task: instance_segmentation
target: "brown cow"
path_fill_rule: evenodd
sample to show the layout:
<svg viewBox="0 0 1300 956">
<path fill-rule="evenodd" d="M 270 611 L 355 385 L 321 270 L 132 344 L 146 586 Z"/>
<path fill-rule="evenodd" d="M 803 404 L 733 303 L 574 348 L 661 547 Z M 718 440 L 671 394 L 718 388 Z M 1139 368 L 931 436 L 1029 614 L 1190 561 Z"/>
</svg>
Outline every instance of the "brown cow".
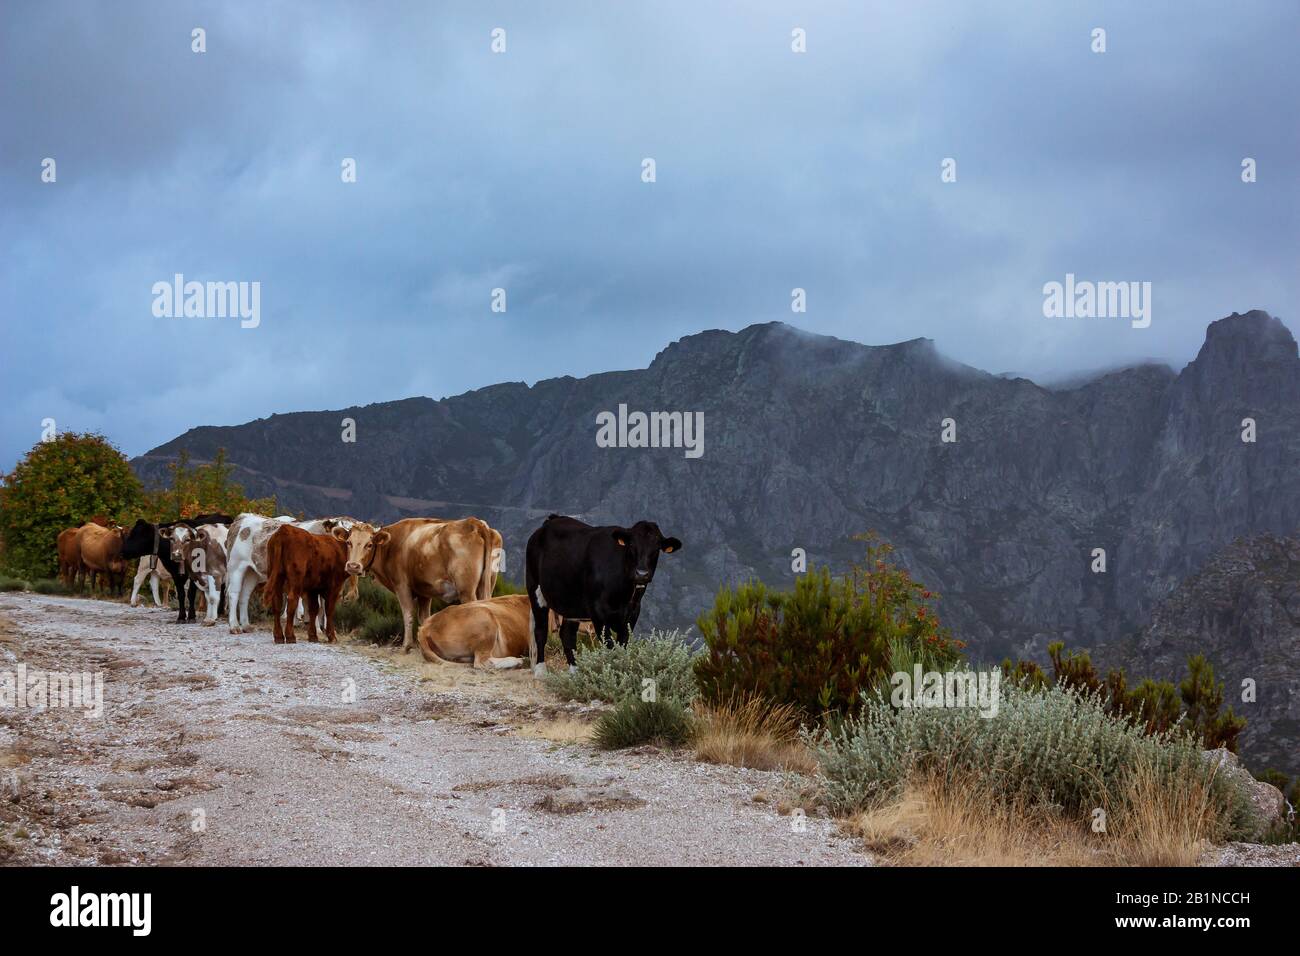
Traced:
<svg viewBox="0 0 1300 956">
<path fill-rule="evenodd" d="M 347 555 L 344 544 L 330 535 L 313 533 L 285 524 L 272 534 L 267 543 L 267 578 L 263 592 L 263 602 L 273 617 L 274 643 L 297 643 L 293 628 L 294 611 L 300 598 L 306 601 L 308 642 L 317 642 L 316 617 L 323 603 L 325 613 L 326 641 L 335 642 L 334 611 L 341 591 L 348 577 L 345 567 Z M 287 607 L 289 612 L 282 633 L 281 612 Z"/>
<path fill-rule="evenodd" d="M 125 564 L 121 556 L 125 530 L 120 526 L 107 528 L 95 523 L 88 523 L 78 529 L 77 542 L 80 560 L 84 572 L 90 575 L 92 591 L 97 574 L 107 575 L 110 592 L 123 593 L 125 586 Z"/>
<path fill-rule="evenodd" d="M 73 587 L 82 570 L 78 538 L 79 528 L 73 527 L 60 532 L 57 539 L 57 548 L 59 572 L 59 576 L 67 588 Z"/>
<path fill-rule="evenodd" d="M 454 520 L 430 518 L 406 518 L 377 530 L 368 525 L 358 524 L 349 529 L 334 528 L 333 535 L 348 546 L 346 571 L 352 576 L 370 575 L 397 597 L 404 619 L 403 652 L 413 648 L 417 606 L 420 619 L 428 617 L 434 597 L 450 604 L 490 599 L 503 559 L 502 536 L 477 517 Z"/>
</svg>

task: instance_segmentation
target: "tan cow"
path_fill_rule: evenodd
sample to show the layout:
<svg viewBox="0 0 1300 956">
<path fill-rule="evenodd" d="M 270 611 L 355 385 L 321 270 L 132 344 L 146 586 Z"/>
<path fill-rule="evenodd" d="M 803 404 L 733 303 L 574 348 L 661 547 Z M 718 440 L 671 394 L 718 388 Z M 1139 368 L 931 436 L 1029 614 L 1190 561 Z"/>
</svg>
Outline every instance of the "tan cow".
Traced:
<svg viewBox="0 0 1300 956">
<path fill-rule="evenodd" d="M 446 607 L 424 621 L 418 631 L 418 644 L 425 659 L 432 662 L 472 664 L 475 668 L 506 669 L 523 666 L 528 659 L 531 630 L 531 611 L 527 595 L 517 594 Z M 551 613 L 550 631 L 558 631 L 560 619 Z M 594 636 L 590 622 L 582 622 L 579 630 Z"/>
<path fill-rule="evenodd" d="M 526 595 L 509 595 L 490 599 L 446 607 L 423 622 L 418 631 L 418 643 L 425 659 L 432 662 L 451 663 L 468 663 L 477 668 L 500 669 L 520 667 L 527 661 L 530 630 L 530 605 Z"/>
<path fill-rule="evenodd" d="M 125 564 L 121 556 L 125 530 L 118 525 L 108 529 L 96 523 L 87 523 L 78 530 L 77 542 L 80 560 L 85 572 L 90 575 L 92 588 L 96 574 L 107 574 L 110 591 L 123 592 L 125 581 Z"/>
<path fill-rule="evenodd" d="M 454 520 L 427 518 L 406 518 L 378 529 L 361 523 L 349 529 L 335 528 L 332 534 L 347 545 L 346 573 L 353 576 L 369 575 L 397 597 L 404 618 L 403 652 L 408 652 L 415 645 L 414 635 L 419 619 L 428 617 L 434 597 L 448 604 L 490 599 L 503 559 L 502 536 L 477 517 Z"/>
<path fill-rule="evenodd" d="M 73 527 L 60 532 L 57 539 L 57 547 L 59 575 L 65 585 L 69 588 L 73 587 L 82 569 L 78 539 L 79 528 Z"/>
</svg>

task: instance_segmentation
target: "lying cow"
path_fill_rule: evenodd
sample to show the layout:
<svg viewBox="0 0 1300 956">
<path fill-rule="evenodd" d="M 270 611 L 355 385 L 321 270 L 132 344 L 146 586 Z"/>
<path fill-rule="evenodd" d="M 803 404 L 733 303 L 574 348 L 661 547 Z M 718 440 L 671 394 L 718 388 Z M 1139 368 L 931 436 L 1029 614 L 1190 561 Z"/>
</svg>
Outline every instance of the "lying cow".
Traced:
<svg viewBox="0 0 1300 956">
<path fill-rule="evenodd" d="M 107 585 L 110 593 L 123 593 L 125 586 L 125 564 L 122 554 L 125 531 L 119 526 L 107 528 L 95 523 L 87 523 L 78 530 L 76 540 L 81 570 L 89 576 L 92 591 L 98 574 L 107 577 Z"/>
<path fill-rule="evenodd" d="M 529 652 L 530 632 L 530 602 L 525 594 L 504 596 L 446 607 L 430 617 L 420 626 L 417 639 L 421 652 L 427 661 L 445 663 L 467 663 L 477 668 L 492 669 L 509 669 L 523 666 Z M 560 620 L 552 615 L 549 628 L 556 631 L 560 626 Z M 580 628 L 591 634 L 591 624 L 583 623 Z"/>
<path fill-rule="evenodd" d="M 490 599 L 503 558 L 501 535 L 478 518 L 471 517 L 458 520 L 427 518 L 406 518 L 377 530 L 370 525 L 356 524 L 349 530 L 335 529 L 333 535 L 348 546 L 347 573 L 358 577 L 369 575 L 397 596 L 404 622 L 403 652 L 408 652 L 415 645 L 414 635 L 419 619 L 428 618 L 434 597 L 448 604 Z"/>
<path fill-rule="evenodd" d="M 663 536 L 655 522 L 641 521 L 630 527 L 609 526 L 593 527 L 571 517 L 552 515 L 528 539 L 525 562 L 526 589 L 532 612 L 530 654 L 535 676 L 544 675 L 548 609 L 564 618 L 559 634 L 569 667 L 576 667 L 575 651 L 578 622 L 589 620 L 611 648 L 614 636 L 625 647 L 638 618 L 643 594 L 653 579 L 660 553 L 670 553 L 682 549 L 680 539 Z"/>
<path fill-rule="evenodd" d="M 334 610 L 348 575 L 345 569 L 346 549 L 341 541 L 328 534 L 313 534 L 289 523 L 278 528 L 269 538 L 266 548 L 268 573 L 263 593 L 263 602 L 273 617 L 274 643 L 296 643 L 294 628 L 294 608 L 299 600 L 305 599 L 307 607 L 308 642 L 317 642 L 316 618 L 319 611 L 324 608 L 326 641 L 335 642 Z M 283 634 L 281 628 L 281 611 L 287 611 Z"/>
<path fill-rule="evenodd" d="M 155 558 L 151 565 L 150 557 L 143 557 L 139 559 L 137 572 L 134 579 L 129 606 L 135 607 L 140 604 L 140 589 L 146 581 L 149 583 L 155 605 L 163 608 L 169 601 L 169 592 L 173 584 L 172 577 L 160 560 Z M 160 600 L 160 584 L 162 589 L 162 596 Z"/>
<path fill-rule="evenodd" d="M 455 663 L 468 663 L 477 668 L 511 668 L 523 666 L 529 643 L 529 603 L 527 595 L 510 595 L 446 607 L 423 622 L 418 631 L 418 644 L 425 659 L 432 662 Z"/>
<path fill-rule="evenodd" d="M 178 524 L 161 530 L 162 537 L 170 543 L 172 563 L 183 569 L 192 588 L 197 588 L 203 592 L 205 600 L 204 626 L 214 626 L 221 609 L 221 600 L 225 596 L 227 563 L 225 545 L 229 528 L 222 524 L 204 524 L 194 528 L 184 524 Z"/>
</svg>

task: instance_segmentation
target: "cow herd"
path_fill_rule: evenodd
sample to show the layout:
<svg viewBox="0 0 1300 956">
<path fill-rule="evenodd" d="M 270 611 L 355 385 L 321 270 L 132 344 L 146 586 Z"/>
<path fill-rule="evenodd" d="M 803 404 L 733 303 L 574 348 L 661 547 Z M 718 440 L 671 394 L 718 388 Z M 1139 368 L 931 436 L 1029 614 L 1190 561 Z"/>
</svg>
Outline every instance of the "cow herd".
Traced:
<svg viewBox="0 0 1300 956">
<path fill-rule="evenodd" d="M 481 519 L 408 518 L 380 527 L 345 516 L 304 520 L 243 513 L 235 517 L 212 512 L 160 525 L 139 518 L 130 529 L 98 519 L 60 533 L 57 542 L 60 575 L 69 586 L 103 577 L 114 594 L 124 592 L 127 561 L 140 559 L 130 601 L 134 607 L 145 580 L 159 605 L 159 584 L 174 583 L 178 598 L 178 623 L 195 622 L 199 592 L 205 597 L 204 625 L 213 626 L 224 613 L 232 635 L 251 630 L 248 606 L 258 586 L 272 619 L 274 643 L 296 643 L 295 616 L 304 619 L 309 641 L 335 641 L 335 610 L 345 586 L 367 576 L 395 595 L 403 617 L 403 652 L 417 645 L 428 661 L 466 663 L 485 669 L 523 666 L 525 652 L 538 677 L 545 672 L 545 647 L 550 631 L 557 628 L 568 665 L 574 668 L 578 629 L 586 626 L 612 646 L 615 640 L 625 646 L 640 614 L 642 598 L 654 576 L 660 554 L 680 550 L 680 540 L 662 535 L 654 522 L 641 521 L 631 526 L 592 526 L 571 517 L 550 515 L 528 539 L 525 558 L 526 595 L 492 596 L 504 558 L 503 536 Z M 431 615 L 434 598 L 449 606 Z"/>
</svg>

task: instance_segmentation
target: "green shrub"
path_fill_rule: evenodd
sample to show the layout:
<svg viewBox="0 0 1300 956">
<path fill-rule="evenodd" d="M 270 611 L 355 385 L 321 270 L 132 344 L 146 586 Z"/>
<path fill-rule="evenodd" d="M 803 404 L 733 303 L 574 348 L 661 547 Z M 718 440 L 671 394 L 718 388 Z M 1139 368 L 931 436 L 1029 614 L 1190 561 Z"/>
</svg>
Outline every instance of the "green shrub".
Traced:
<svg viewBox="0 0 1300 956">
<path fill-rule="evenodd" d="M 998 715 L 984 719 L 975 708 L 914 707 L 895 710 L 881 696 L 867 700 L 858 715 L 805 737 L 823 772 L 823 799 L 834 812 L 850 813 L 878 806 L 897 796 L 913 774 L 939 775 L 948 786 L 981 788 L 1012 805 L 1058 807 L 1077 818 L 1084 818 L 1096 808 L 1105 808 L 1108 814 L 1125 813 L 1136 768 L 1154 769 L 1160 786 L 1175 790 L 1203 785 L 1211 794 L 1213 817 L 1223 823 L 1218 837 L 1249 833 L 1253 824 L 1244 792 L 1203 757 L 1198 740 L 1178 730 L 1149 735 L 1131 719 L 1109 713 L 1101 697 L 1059 687 L 1038 691 L 1004 684 Z"/>
<path fill-rule="evenodd" d="M 31 590 L 38 594 L 49 595 L 66 595 L 72 592 L 60 581 L 56 579 L 42 579 L 32 582 L 31 586 Z"/>
<path fill-rule="evenodd" d="M 691 737 L 691 720 L 684 706 L 676 699 L 662 699 L 650 701 L 634 698 L 623 700 L 614 710 L 603 715 L 596 723 L 592 740 L 600 749 L 620 749 L 648 744 L 665 747 L 683 746 Z"/>
<path fill-rule="evenodd" d="M 350 601 L 345 603 L 341 602 L 336 605 L 334 620 L 336 630 L 340 632 L 350 632 L 356 630 L 364 625 L 370 612 L 360 601 Z"/>
<path fill-rule="evenodd" d="M 546 677 L 548 687 L 562 698 L 582 701 L 601 700 L 615 704 L 642 697 L 644 679 L 655 680 L 655 695 L 660 701 L 673 700 L 685 704 L 695 697 L 696 689 L 692 669 L 693 653 L 678 632 L 653 632 L 646 638 L 632 638 L 626 648 L 616 645 L 611 649 L 600 643 L 588 648 L 578 648 L 576 672 L 553 672 Z"/>
<path fill-rule="evenodd" d="M 8 592 L 21 591 L 25 590 L 27 586 L 25 582 L 19 579 L 0 575 L 0 592 Z"/>
<path fill-rule="evenodd" d="M 1230 707 L 1221 714 L 1224 699 L 1222 682 L 1215 682 L 1213 668 L 1202 654 L 1188 659 L 1188 676 L 1176 687 L 1170 682 L 1146 679 L 1130 690 L 1125 672 L 1118 669 L 1109 670 L 1104 681 L 1098 674 L 1087 652 L 1067 652 L 1062 641 L 1048 646 L 1054 676 L 1050 680 L 1034 662 L 1021 661 L 1013 666 L 1008 659 L 1002 663 L 1005 678 L 1023 687 L 1038 689 L 1054 684 L 1099 699 L 1109 714 L 1131 718 L 1150 735 L 1168 732 L 1177 726 L 1196 736 L 1206 749 L 1225 748 L 1236 753 L 1239 735 L 1246 726 L 1246 719 L 1235 715 Z"/>
<path fill-rule="evenodd" d="M 364 620 L 358 630 L 359 636 L 364 640 L 376 643 L 385 643 L 404 637 L 404 620 L 400 610 L 396 612 L 389 612 L 370 610 L 366 610 Z"/>
<path fill-rule="evenodd" d="M 713 610 L 697 621 L 707 649 L 696 661 L 696 676 L 702 698 L 712 704 L 759 694 L 777 704 L 792 704 L 811 717 L 855 712 L 864 694 L 884 688 L 895 669 L 909 670 L 918 662 L 927 671 L 947 671 L 961 660 L 962 642 L 952 640 L 926 602 L 936 597 L 886 560 L 891 548 L 861 535 L 868 542 L 866 564 L 854 566 L 848 575 L 835 579 L 824 567 L 797 578 L 792 591 L 775 591 L 756 581 L 719 592 Z"/>
</svg>

